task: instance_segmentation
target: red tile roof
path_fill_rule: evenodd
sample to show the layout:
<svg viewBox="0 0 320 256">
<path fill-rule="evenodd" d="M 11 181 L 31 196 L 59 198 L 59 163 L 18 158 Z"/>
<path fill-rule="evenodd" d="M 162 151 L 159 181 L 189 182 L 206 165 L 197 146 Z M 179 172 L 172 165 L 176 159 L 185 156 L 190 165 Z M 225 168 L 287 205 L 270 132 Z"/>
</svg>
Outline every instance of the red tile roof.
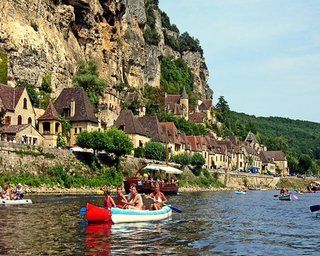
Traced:
<svg viewBox="0 0 320 256">
<path fill-rule="evenodd" d="M 273 163 L 275 161 L 286 161 L 286 156 L 284 152 L 280 151 L 262 151 L 260 154 L 261 158 L 264 163 Z"/>
<path fill-rule="evenodd" d="M 4 109 L 7 110 L 14 111 L 17 104 L 25 88 L 21 87 L 15 87 L 15 88 L 7 86 L 3 84 L 0 84 L 0 95 L 3 105 Z"/>
<path fill-rule="evenodd" d="M 144 116 L 142 117 L 138 117 L 138 121 L 139 121 L 146 131 L 147 135 L 153 140 L 151 141 L 162 142 L 164 141 L 164 136 L 165 136 L 163 132 L 157 117 L 153 116 Z"/>
<path fill-rule="evenodd" d="M 203 101 L 200 105 L 199 108 L 199 110 L 210 110 L 212 107 L 212 100 L 208 99 L 204 100 Z"/>
<path fill-rule="evenodd" d="M 196 113 L 189 114 L 189 121 L 193 123 L 204 123 L 205 117 L 206 119 L 206 114 L 201 112 L 194 112 Z"/>
<path fill-rule="evenodd" d="M 172 122 L 161 122 L 160 124 L 163 130 L 166 137 L 164 138 L 169 141 L 168 142 L 176 144 L 180 144 L 182 143 L 180 139 L 179 141 L 179 132 L 174 123 Z M 166 140 L 165 142 L 167 142 Z"/>
<path fill-rule="evenodd" d="M 31 125 L 32 124 L 23 124 L 21 125 L 7 125 L 0 128 L 0 133 L 7 134 L 15 134 L 25 129 Z"/>
</svg>

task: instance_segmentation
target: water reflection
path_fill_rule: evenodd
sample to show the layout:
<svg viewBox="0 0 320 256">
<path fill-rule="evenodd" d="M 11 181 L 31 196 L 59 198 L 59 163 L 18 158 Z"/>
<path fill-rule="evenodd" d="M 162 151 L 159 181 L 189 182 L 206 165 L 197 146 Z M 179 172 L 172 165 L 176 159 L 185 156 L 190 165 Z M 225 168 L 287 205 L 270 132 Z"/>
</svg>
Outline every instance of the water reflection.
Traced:
<svg viewBox="0 0 320 256">
<path fill-rule="evenodd" d="M 88 224 L 86 228 L 85 238 L 86 254 L 87 255 L 111 255 L 111 242 L 112 244 L 111 235 L 111 228 L 112 224 L 113 223 L 109 222 L 108 223 L 98 224 Z"/>
</svg>

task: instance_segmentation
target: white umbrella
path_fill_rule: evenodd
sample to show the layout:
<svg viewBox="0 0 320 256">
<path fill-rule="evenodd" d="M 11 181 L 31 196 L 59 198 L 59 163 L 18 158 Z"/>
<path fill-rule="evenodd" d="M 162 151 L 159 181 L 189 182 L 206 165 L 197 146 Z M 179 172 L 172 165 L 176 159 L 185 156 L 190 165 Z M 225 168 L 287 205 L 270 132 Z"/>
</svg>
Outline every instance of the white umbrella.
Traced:
<svg viewBox="0 0 320 256">
<path fill-rule="evenodd" d="M 160 170 L 164 171 L 168 174 L 182 174 L 182 171 L 176 168 L 170 166 L 164 165 L 152 164 L 150 164 L 148 165 L 142 169 L 145 170 Z"/>
</svg>

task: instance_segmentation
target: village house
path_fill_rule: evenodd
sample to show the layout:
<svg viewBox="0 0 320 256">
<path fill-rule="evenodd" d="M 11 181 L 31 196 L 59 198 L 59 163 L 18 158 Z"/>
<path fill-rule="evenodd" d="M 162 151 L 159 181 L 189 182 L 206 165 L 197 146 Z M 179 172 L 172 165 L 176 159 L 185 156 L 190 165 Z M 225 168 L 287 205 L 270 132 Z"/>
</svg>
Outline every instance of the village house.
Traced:
<svg viewBox="0 0 320 256">
<path fill-rule="evenodd" d="M 266 145 L 265 147 L 263 144 L 260 144 L 255 135 L 250 130 L 249 132 L 244 142 L 245 142 L 245 144 L 249 146 L 259 153 L 262 151 L 267 151 Z"/>
<path fill-rule="evenodd" d="M 289 175 L 289 170 L 287 161 L 285 153 L 281 151 L 263 151 L 265 152 L 261 152 L 261 157 L 262 161 L 266 168 L 268 168 L 267 171 L 269 171 L 272 173 L 277 173 L 283 176 Z M 274 168 L 276 169 L 271 169 Z"/>
<path fill-rule="evenodd" d="M 141 147 L 145 147 L 145 144 L 151 140 L 146 130 L 141 124 L 137 115 L 135 117 L 131 110 L 130 110 L 125 109 L 121 111 L 119 116 L 115 122 L 114 125 L 116 128 L 123 131 L 128 135 L 132 142 L 135 149 L 136 148 Z"/>
<path fill-rule="evenodd" d="M 43 138 L 39 132 L 35 129 L 36 121 L 36 117 L 35 112 L 29 97 L 26 89 L 22 87 L 11 87 L 1 84 L 0 85 L 0 106 L 3 117 L 2 118 L 2 122 L 0 130 L 1 140 L 6 141 L 10 141 L 18 143 L 28 144 L 35 145 L 41 145 Z"/>
<path fill-rule="evenodd" d="M 120 96 L 119 92 L 113 88 L 107 88 L 105 91 L 104 95 L 101 99 L 99 103 L 100 107 L 99 108 L 98 118 L 100 122 L 103 129 L 113 126 L 115 121 L 118 117 L 120 113 L 121 109 Z"/>
<path fill-rule="evenodd" d="M 76 145 L 76 139 L 79 134 L 83 131 L 87 131 L 89 132 L 99 130 L 99 124 L 98 119 L 96 115 L 97 111 L 87 96 L 83 88 L 79 87 L 79 88 L 64 88 L 58 97 L 53 104 L 49 104 L 43 116 L 39 117 L 39 130 L 46 140 L 45 144 L 52 147 L 56 147 L 56 142 L 54 142 L 58 135 L 58 134 L 62 132 L 62 127 L 61 118 L 64 118 L 71 123 L 71 128 L 69 132 L 69 146 L 73 146 Z"/>
<path fill-rule="evenodd" d="M 136 92 L 128 92 L 126 96 L 124 101 L 128 106 L 133 105 L 134 105 L 136 113 L 139 117 L 145 116 L 146 114 L 146 108 L 143 101 L 143 97 L 139 92 L 135 91 Z"/>
<path fill-rule="evenodd" d="M 245 158 L 245 170 L 247 170 L 253 167 L 259 169 L 259 172 L 261 172 L 262 168 L 262 162 L 258 153 L 255 149 L 249 146 L 245 145 L 243 146 L 243 150 Z"/>
<path fill-rule="evenodd" d="M 160 125 L 165 136 L 165 140 L 162 142 L 168 145 L 167 146 L 169 151 L 169 156 L 175 155 L 179 153 L 184 153 L 186 149 L 186 143 L 184 137 L 184 135 L 178 130 L 173 122 L 160 122 Z"/>
</svg>

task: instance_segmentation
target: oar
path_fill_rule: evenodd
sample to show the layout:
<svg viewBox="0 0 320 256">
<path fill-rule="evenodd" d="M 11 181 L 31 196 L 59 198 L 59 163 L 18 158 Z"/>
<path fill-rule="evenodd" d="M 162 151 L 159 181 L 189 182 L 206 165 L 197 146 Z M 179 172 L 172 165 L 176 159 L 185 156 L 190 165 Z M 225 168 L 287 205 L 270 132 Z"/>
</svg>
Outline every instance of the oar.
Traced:
<svg viewBox="0 0 320 256">
<path fill-rule="evenodd" d="M 319 211 L 320 209 L 320 205 L 312 205 L 314 206 L 310 206 L 311 213 L 312 212 Z"/>
<path fill-rule="evenodd" d="M 86 215 L 86 211 L 87 211 L 86 207 L 82 207 L 80 210 L 80 214 L 81 216 L 85 216 Z"/>
<path fill-rule="evenodd" d="M 298 196 L 297 196 L 293 194 L 293 198 L 297 200 L 298 200 Z"/>
<path fill-rule="evenodd" d="M 278 197 L 280 195 L 274 195 L 274 197 Z"/>
<path fill-rule="evenodd" d="M 178 213 L 182 213 L 182 210 L 181 210 L 170 205 L 166 205 L 174 211 Z"/>
</svg>

